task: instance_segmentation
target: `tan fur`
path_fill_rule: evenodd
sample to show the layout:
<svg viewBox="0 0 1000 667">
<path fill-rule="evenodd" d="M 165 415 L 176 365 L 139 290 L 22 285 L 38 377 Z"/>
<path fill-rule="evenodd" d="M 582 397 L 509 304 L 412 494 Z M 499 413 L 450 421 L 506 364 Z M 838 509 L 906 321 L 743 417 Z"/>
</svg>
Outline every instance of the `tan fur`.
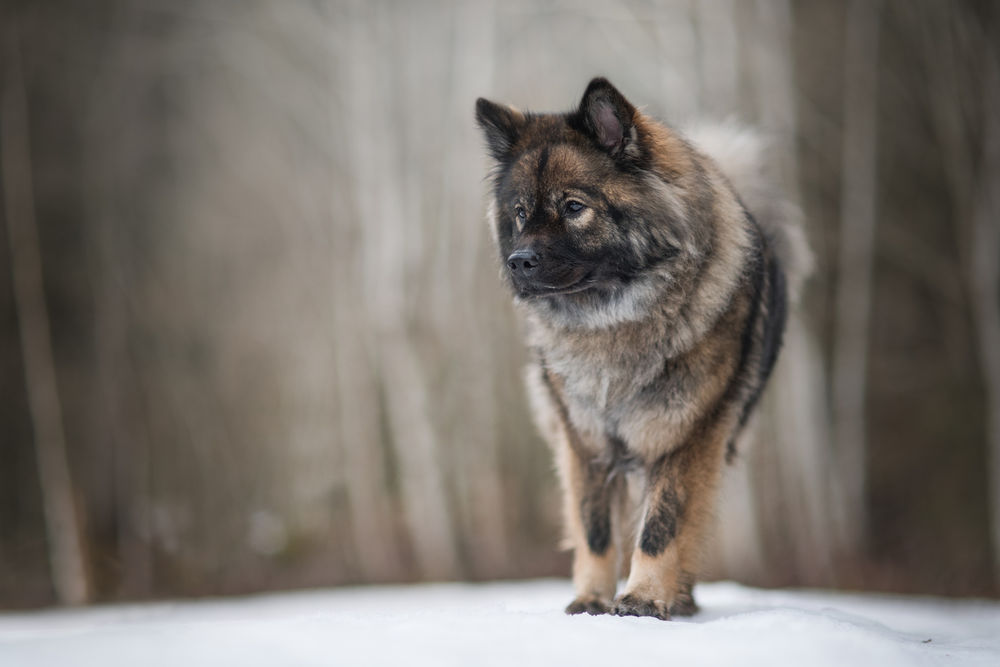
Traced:
<svg viewBox="0 0 1000 667">
<path fill-rule="evenodd" d="M 735 426 L 735 411 L 704 435 L 692 433 L 701 426 L 698 419 L 721 395 L 732 369 L 734 354 L 723 341 L 709 336 L 683 357 L 700 379 L 697 390 L 679 408 L 636 409 L 620 434 L 644 461 L 654 461 L 675 451 L 694 434 L 700 446 L 690 446 L 678 455 L 674 474 L 655 480 L 644 496 L 655 496 L 657 485 L 678 485 L 684 492 L 686 518 L 676 539 L 658 557 L 651 557 L 634 548 L 630 559 L 629 576 L 623 593 L 657 601 L 668 611 L 674 601 L 681 572 L 697 576 L 705 532 L 711 519 L 727 433 Z M 602 558 L 595 558 L 587 548 L 583 525 L 579 517 L 581 489 L 580 468 L 599 457 L 606 446 L 594 408 L 599 412 L 610 402 L 629 401 L 628 392 L 642 385 L 642 376 L 627 375 L 624 367 L 617 378 L 608 373 L 600 383 L 576 380 L 577 389 L 587 391 L 590 401 L 566 398 L 565 376 L 554 370 L 551 374 L 554 393 L 547 396 L 533 391 L 533 402 L 539 414 L 554 416 L 557 421 L 557 466 L 564 483 L 564 518 L 567 546 L 574 550 L 573 580 L 578 600 L 598 598 L 612 606 L 620 547 L 614 544 Z M 609 359 L 626 357 L 622 348 L 641 349 L 639 341 L 627 335 L 598 340 L 586 335 L 572 341 L 578 354 L 572 357 L 583 366 L 597 358 L 606 365 Z M 614 514 L 619 522 L 635 515 L 640 508 L 629 508 L 627 496 L 621 491 L 616 498 L 619 510 Z M 613 534 L 634 533 L 642 523 L 642 518 L 629 526 L 616 525 Z M 612 371 L 613 363 L 603 367 Z"/>
</svg>

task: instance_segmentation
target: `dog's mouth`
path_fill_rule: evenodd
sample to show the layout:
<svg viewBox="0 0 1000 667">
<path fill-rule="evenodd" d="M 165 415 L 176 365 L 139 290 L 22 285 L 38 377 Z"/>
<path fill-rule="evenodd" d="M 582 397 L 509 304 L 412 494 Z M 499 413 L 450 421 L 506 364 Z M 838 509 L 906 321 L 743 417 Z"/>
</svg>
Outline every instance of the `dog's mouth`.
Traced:
<svg viewBox="0 0 1000 667">
<path fill-rule="evenodd" d="M 522 298 L 539 298 L 574 294 L 596 287 L 597 281 L 592 272 L 588 272 L 581 277 L 562 284 L 531 283 L 518 286 L 518 296 Z"/>
</svg>

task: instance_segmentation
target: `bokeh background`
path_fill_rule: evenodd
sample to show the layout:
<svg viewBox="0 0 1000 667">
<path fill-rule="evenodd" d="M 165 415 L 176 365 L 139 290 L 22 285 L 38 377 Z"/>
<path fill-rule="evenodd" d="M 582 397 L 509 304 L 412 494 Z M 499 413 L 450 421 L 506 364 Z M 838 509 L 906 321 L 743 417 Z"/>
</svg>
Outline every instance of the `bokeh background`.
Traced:
<svg viewBox="0 0 1000 667">
<path fill-rule="evenodd" d="M 525 355 L 484 221 L 486 157 L 472 116 L 480 94 L 535 110 L 571 109 L 592 76 L 605 75 L 645 111 L 677 125 L 732 117 L 760 128 L 770 138 L 775 171 L 803 212 L 817 263 L 756 426 L 758 437 L 729 470 L 709 574 L 759 585 L 804 585 L 957 595 L 997 595 L 1000 558 L 1000 16 L 997 2 L 920 0 L 504 1 L 2 0 L 0 15 L 0 607 L 18 607 L 364 583 L 566 575 L 569 557 L 558 551 L 557 493 L 548 452 L 534 431 L 520 382 Z"/>
</svg>

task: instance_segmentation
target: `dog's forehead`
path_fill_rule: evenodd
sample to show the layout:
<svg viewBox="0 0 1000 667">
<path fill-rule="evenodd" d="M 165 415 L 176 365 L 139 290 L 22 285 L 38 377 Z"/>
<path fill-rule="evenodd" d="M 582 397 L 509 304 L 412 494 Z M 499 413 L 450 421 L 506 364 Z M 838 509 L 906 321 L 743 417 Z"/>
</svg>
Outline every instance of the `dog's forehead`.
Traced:
<svg viewBox="0 0 1000 667">
<path fill-rule="evenodd" d="M 593 151 L 573 143 L 561 142 L 541 145 L 530 149 L 517 158 L 511 170 L 512 183 L 519 189 L 527 188 L 546 191 L 574 185 L 578 186 L 595 185 L 610 175 L 609 164 Z"/>
</svg>

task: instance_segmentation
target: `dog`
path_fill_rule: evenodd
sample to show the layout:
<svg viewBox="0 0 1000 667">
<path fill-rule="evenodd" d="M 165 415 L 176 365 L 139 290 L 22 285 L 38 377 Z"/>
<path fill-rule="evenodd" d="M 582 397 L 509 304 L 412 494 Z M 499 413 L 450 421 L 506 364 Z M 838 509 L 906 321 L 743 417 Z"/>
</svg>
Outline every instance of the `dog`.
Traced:
<svg viewBox="0 0 1000 667">
<path fill-rule="evenodd" d="M 552 447 L 561 484 L 567 546 L 573 549 L 572 577 L 576 596 L 565 612 L 668 618 L 697 612 L 693 589 L 724 463 L 734 457 L 736 436 L 744 429 L 771 372 L 781 346 L 791 292 L 797 292 L 809 254 L 793 210 L 761 180 L 759 141 L 740 128 L 713 128 L 702 133 L 733 165 L 733 174 L 676 131 L 637 110 L 607 79 L 592 79 L 576 110 L 566 113 L 528 113 L 480 98 L 475 113 L 493 163 L 488 216 L 502 265 L 501 272 L 521 316 L 533 361 L 528 370 L 529 395 L 540 430 Z M 615 594 L 627 545 L 631 545 L 624 591 Z M 733 184 L 742 178 L 746 192 L 738 192 Z"/>
</svg>

